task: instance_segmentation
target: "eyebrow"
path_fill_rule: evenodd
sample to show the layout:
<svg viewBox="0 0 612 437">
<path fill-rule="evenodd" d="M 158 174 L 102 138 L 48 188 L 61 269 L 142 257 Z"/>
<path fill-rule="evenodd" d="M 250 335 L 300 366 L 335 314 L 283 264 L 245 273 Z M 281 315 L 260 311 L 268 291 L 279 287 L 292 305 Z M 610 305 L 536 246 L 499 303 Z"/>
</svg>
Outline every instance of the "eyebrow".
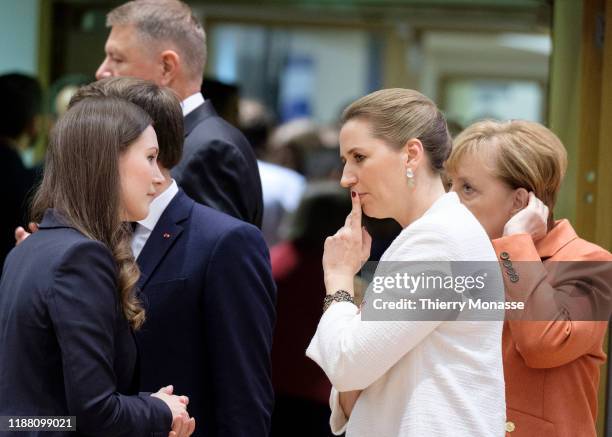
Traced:
<svg viewBox="0 0 612 437">
<path fill-rule="evenodd" d="M 463 177 L 459 177 L 453 178 L 454 177 L 449 177 L 450 180 L 454 182 L 464 183 L 468 183 L 468 184 L 473 186 L 476 185 L 480 185 L 478 184 L 474 184 L 469 176 L 461 176 Z"/>
<path fill-rule="evenodd" d="M 107 55 L 113 55 L 118 56 L 116 55 L 121 55 L 121 53 L 117 48 L 116 46 L 112 45 L 105 45 L 104 50 Z"/>
<path fill-rule="evenodd" d="M 348 155 L 350 155 L 360 148 L 359 146 L 354 146 L 345 153 Z M 340 157 L 342 158 L 343 156 L 340 152 Z"/>
</svg>

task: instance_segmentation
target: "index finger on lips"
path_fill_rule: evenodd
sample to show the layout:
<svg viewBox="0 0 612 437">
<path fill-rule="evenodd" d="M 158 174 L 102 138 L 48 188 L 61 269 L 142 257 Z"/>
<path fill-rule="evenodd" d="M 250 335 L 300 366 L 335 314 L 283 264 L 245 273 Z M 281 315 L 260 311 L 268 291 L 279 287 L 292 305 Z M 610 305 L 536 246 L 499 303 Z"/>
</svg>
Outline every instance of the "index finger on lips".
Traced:
<svg viewBox="0 0 612 437">
<path fill-rule="evenodd" d="M 355 231 L 361 233 L 361 225 L 362 213 L 360 200 L 359 196 L 356 191 L 351 191 L 352 206 L 350 223 L 350 227 Z"/>
<path fill-rule="evenodd" d="M 348 214 L 345 220 L 345 222 L 344 227 L 349 228 L 351 227 L 352 219 L 352 210 L 351 213 Z"/>
</svg>

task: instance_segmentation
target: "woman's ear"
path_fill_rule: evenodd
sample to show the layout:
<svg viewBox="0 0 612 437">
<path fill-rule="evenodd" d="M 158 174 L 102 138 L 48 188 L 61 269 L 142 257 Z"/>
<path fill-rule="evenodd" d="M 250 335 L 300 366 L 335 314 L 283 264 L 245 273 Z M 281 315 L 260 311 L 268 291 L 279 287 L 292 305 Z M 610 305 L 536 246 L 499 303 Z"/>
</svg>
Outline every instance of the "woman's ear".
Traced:
<svg viewBox="0 0 612 437">
<path fill-rule="evenodd" d="M 424 153 L 423 146 L 420 140 L 416 138 L 412 138 L 406 142 L 403 148 L 403 152 L 402 156 L 406 156 L 405 162 L 415 167 L 418 165 L 422 158 Z"/>
<path fill-rule="evenodd" d="M 529 202 L 529 193 L 526 189 L 522 188 L 517 188 L 519 189 L 514 190 L 513 197 L 512 214 L 516 214 L 527 206 Z"/>
<path fill-rule="evenodd" d="M 162 67 L 162 71 L 161 84 L 164 86 L 169 86 L 177 75 L 180 61 L 179 55 L 173 50 L 165 50 L 160 54 Z"/>
</svg>

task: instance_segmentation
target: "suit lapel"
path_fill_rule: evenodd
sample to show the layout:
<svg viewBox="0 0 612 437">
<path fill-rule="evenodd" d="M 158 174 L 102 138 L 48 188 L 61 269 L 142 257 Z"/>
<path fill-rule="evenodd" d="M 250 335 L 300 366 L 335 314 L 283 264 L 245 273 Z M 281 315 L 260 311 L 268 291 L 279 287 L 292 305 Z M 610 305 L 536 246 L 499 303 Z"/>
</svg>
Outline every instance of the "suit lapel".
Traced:
<svg viewBox="0 0 612 437">
<path fill-rule="evenodd" d="M 157 266 L 164 258 L 168 251 L 183 232 L 183 227 L 181 223 L 188 218 L 194 202 L 186 196 L 182 190 L 180 190 L 165 209 L 142 250 L 137 260 L 141 273 L 138 283 L 138 287 L 141 291 L 148 282 Z"/>
<path fill-rule="evenodd" d="M 205 119 L 213 116 L 218 115 L 217 114 L 210 100 L 205 100 L 205 102 L 196 108 L 191 112 L 184 118 L 184 125 L 185 137 L 187 137 L 195 127 Z"/>
</svg>

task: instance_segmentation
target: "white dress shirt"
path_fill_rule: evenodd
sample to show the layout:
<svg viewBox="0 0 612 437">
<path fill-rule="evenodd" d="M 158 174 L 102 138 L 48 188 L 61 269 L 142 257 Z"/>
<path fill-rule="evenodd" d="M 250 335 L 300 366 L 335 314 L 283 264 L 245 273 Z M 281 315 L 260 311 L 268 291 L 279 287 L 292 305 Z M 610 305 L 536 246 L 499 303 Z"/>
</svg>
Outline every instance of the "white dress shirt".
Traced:
<svg viewBox="0 0 612 437">
<path fill-rule="evenodd" d="M 131 243 L 131 247 L 135 258 L 139 258 L 138 257 L 161 216 L 169 204 L 178 192 L 178 187 L 175 181 L 172 179 L 172 183 L 158 196 L 151 202 L 148 216 L 137 223 Z"/>
<path fill-rule="evenodd" d="M 182 112 L 183 110 L 183 116 L 187 116 L 191 112 L 204 103 L 205 100 L 200 91 L 186 98 L 186 99 L 181 102 Z"/>
<path fill-rule="evenodd" d="M 347 302 L 333 303 L 322 317 L 306 353 L 325 371 L 333 386 L 330 398 L 332 432 L 337 435 L 346 430 L 347 437 L 424 437 L 490 437 L 503 437 L 505 424 L 505 390 L 501 347 L 502 321 L 362 321 L 357 306 Z M 456 193 L 447 193 L 437 200 L 425 214 L 402 231 L 382 257 L 382 261 L 481 261 L 496 262 L 496 255 L 484 230 L 472 214 L 460 203 Z M 348 420 L 339 403 L 339 391 L 362 390 Z M 503 298 L 503 282 L 501 276 L 490 287 Z M 473 262 L 475 270 L 482 263 Z"/>
</svg>

